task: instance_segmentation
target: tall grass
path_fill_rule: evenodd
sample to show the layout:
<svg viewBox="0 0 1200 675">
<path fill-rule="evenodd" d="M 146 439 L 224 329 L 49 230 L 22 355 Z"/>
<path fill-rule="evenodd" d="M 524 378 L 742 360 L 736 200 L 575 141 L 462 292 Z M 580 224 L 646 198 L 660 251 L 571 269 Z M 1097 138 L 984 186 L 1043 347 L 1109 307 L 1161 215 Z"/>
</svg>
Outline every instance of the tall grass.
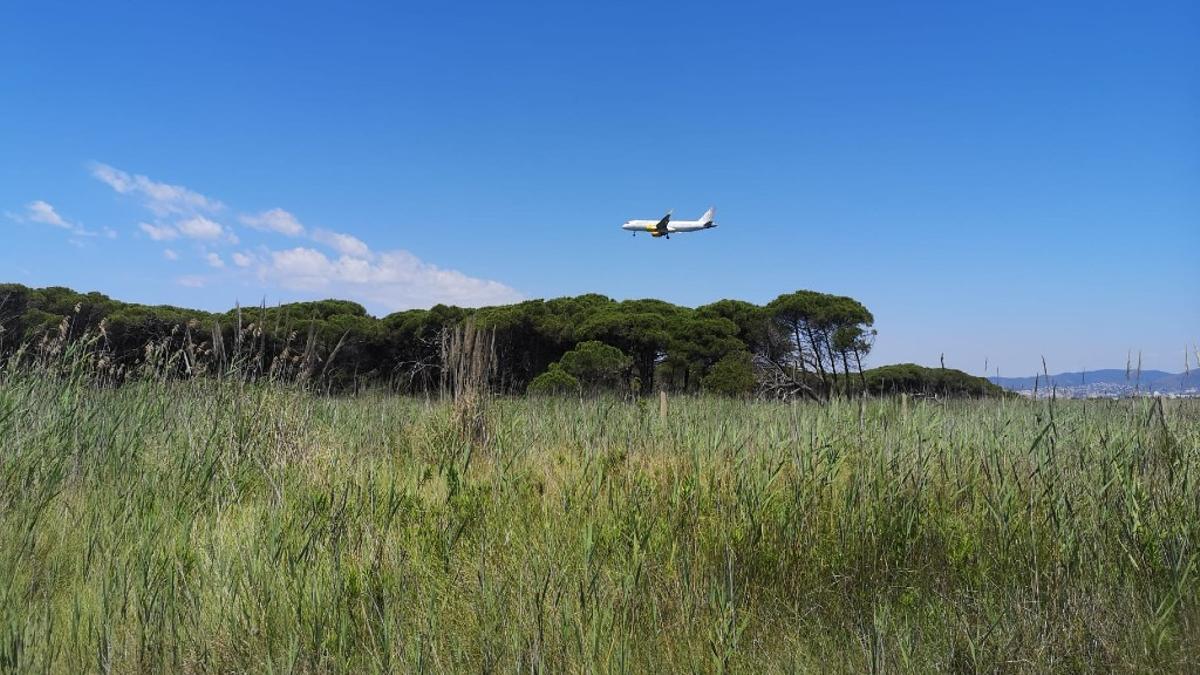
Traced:
<svg viewBox="0 0 1200 675">
<path fill-rule="evenodd" d="M 640 672 L 1195 670 L 1200 664 L 1196 547 L 1200 540 L 1200 405 L 1184 401 L 1031 402 L 834 401 L 828 405 L 756 403 L 710 398 L 673 399 L 666 420 L 644 402 L 494 399 L 486 408 L 486 445 L 464 432 L 454 404 L 388 396 L 322 397 L 283 383 L 138 377 L 119 387 L 98 386 L 90 368 L 63 358 L 54 369 L 9 368 L 0 377 L 0 669 L 27 672 L 625 671 Z"/>
</svg>

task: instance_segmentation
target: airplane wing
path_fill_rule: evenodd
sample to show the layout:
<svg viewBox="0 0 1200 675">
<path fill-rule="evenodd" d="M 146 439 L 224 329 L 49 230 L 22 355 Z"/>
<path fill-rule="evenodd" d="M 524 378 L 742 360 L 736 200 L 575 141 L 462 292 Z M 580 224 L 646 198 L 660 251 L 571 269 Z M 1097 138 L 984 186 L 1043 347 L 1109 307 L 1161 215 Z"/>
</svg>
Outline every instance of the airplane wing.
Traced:
<svg viewBox="0 0 1200 675">
<path fill-rule="evenodd" d="M 670 220 L 671 216 L 671 212 L 668 212 L 657 224 L 655 227 L 656 232 L 663 233 L 667 233 L 668 229 L 668 224 Z"/>
</svg>

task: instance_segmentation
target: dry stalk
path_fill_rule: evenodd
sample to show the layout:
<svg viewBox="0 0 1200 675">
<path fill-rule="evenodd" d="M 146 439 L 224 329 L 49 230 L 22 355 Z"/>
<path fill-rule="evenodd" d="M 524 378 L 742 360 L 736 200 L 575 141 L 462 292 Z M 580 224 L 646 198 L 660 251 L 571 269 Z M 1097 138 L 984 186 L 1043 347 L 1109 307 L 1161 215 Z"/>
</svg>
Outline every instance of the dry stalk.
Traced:
<svg viewBox="0 0 1200 675">
<path fill-rule="evenodd" d="M 441 355 L 442 367 L 441 388 L 443 397 L 451 395 L 453 403 L 453 424 L 464 440 L 477 445 L 486 445 L 488 438 L 487 411 L 491 393 L 490 383 L 496 369 L 495 332 L 481 329 L 469 321 L 456 327 L 443 330 L 441 342 Z"/>
</svg>

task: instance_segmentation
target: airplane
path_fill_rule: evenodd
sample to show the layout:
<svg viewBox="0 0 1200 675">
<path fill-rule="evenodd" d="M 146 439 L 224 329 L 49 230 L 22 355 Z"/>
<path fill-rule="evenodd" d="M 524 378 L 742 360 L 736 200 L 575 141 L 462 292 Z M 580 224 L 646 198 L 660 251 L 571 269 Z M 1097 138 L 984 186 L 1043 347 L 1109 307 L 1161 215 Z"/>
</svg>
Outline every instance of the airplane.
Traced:
<svg viewBox="0 0 1200 675">
<path fill-rule="evenodd" d="M 714 220 L 715 208 L 709 208 L 699 219 L 692 221 L 677 221 L 671 222 L 671 210 L 660 220 L 629 220 L 621 226 L 623 230 L 632 231 L 635 237 L 637 232 L 650 232 L 653 238 L 664 237 L 668 238 L 671 233 L 693 232 L 713 228 L 717 226 Z"/>
</svg>

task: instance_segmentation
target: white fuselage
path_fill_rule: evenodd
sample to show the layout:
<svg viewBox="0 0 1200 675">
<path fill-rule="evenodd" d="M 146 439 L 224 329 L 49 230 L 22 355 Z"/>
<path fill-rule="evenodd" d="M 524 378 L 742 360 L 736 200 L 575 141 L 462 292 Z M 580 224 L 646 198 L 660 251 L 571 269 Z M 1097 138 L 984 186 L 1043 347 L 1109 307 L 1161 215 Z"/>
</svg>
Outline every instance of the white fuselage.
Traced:
<svg viewBox="0 0 1200 675">
<path fill-rule="evenodd" d="M 716 227 L 715 216 L 715 208 L 710 208 L 697 220 L 680 220 L 672 221 L 670 211 L 660 220 L 646 220 L 638 219 L 628 221 L 622 225 L 622 229 L 636 233 L 641 231 L 648 232 L 654 237 L 668 237 L 672 233 L 683 233 L 709 229 Z"/>
<path fill-rule="evenodd" d="M 716 227 L 716 223 L 711 221 L 705 222 L 697 220 L 691 221 L 670 221 L 667 225 L 667 233 L 686 232 L 691 232 Z M 657 232 L 656 227 L 659 221 L 655 220 L 631 220 L 622 225 L 622 229 L 629 231 L 640 232 Z"/>
<path fill-rule="evenodd" d="M 709 229 L 716 227 L 715 217 L 715 208 L 709 208 L 698 220 L 686 220 L 672 221 L 670 211 L 660 220 L 644 220 L 640 219 L 630 220 L 622 225 L 623 230 L 635 232 L 648 232 L 653 237 L 668 237 L 672 233 L 683 233 Z"/>
</svg>

